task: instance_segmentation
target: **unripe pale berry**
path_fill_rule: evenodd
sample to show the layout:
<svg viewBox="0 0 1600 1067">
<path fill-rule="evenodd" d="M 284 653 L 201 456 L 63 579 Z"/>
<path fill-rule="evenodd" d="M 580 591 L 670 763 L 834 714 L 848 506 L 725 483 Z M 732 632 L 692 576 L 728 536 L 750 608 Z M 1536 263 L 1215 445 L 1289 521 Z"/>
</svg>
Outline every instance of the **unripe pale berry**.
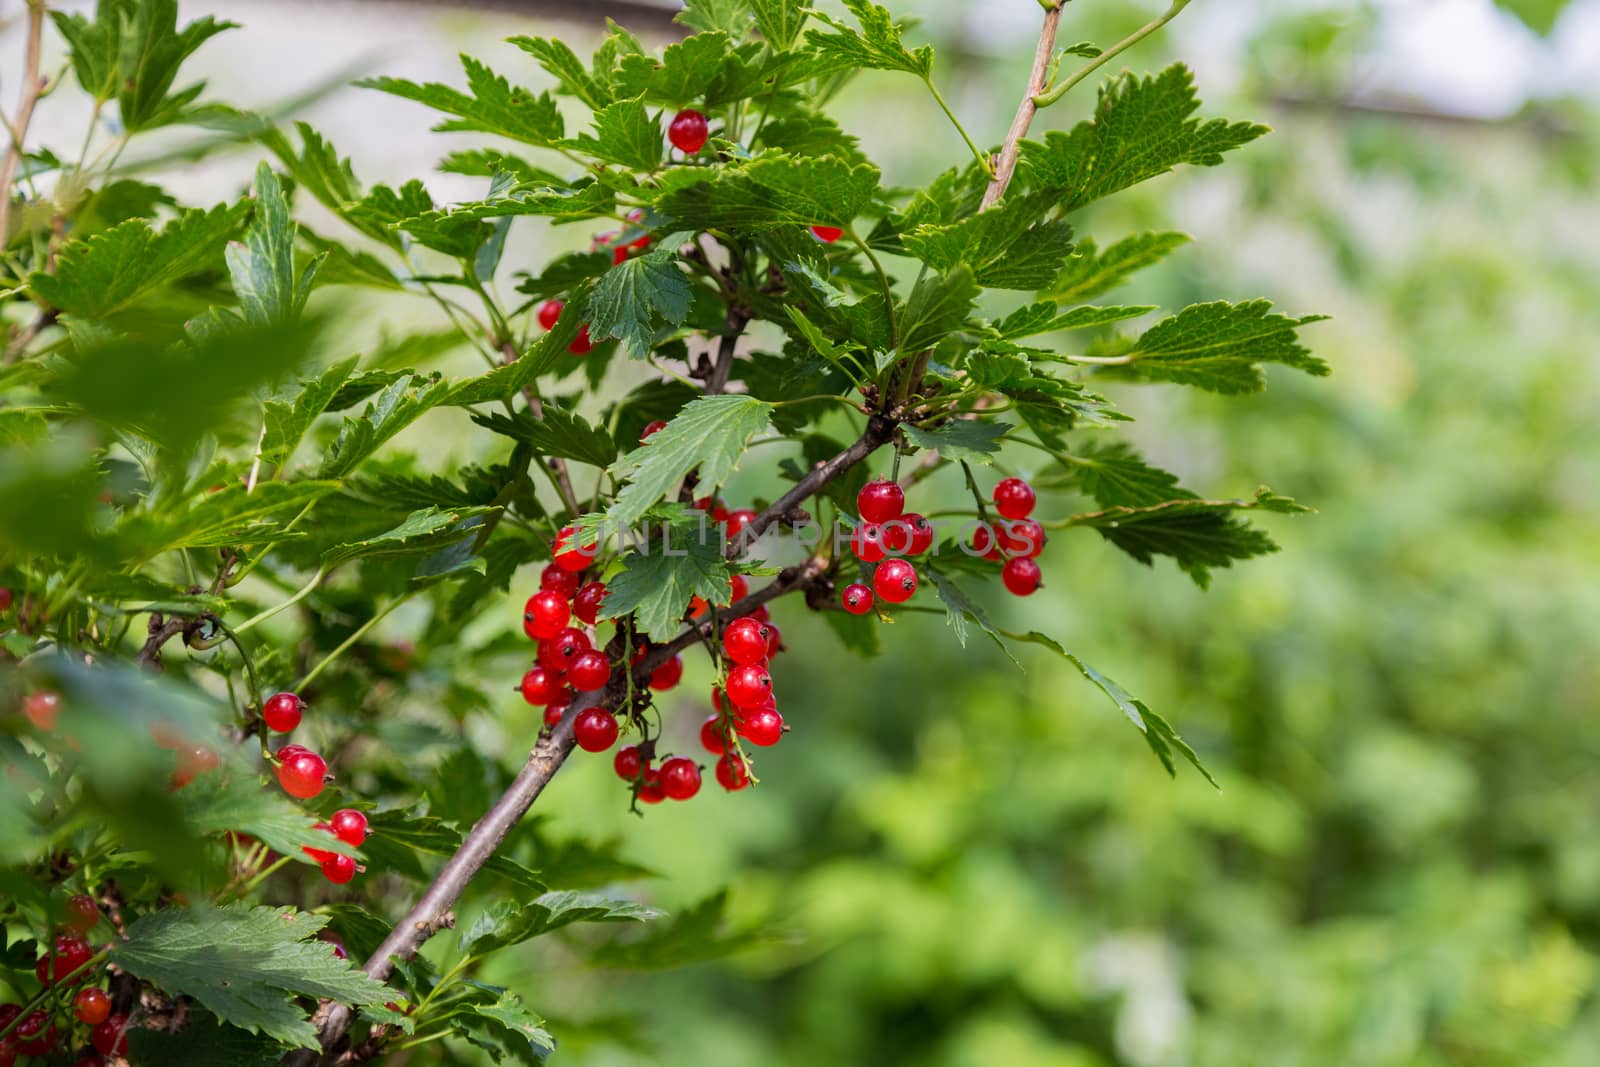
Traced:
<svg viewBox="0 0 1600 1067">
<path fill-rule="evenodd" d="M 271 697 L 263 704 L 262 717 L 269 730 L 282 733 L 291 732 L 300 724 L 305 706 L 303 700 L 294 692 L 278 692 Z"/>
</svg>

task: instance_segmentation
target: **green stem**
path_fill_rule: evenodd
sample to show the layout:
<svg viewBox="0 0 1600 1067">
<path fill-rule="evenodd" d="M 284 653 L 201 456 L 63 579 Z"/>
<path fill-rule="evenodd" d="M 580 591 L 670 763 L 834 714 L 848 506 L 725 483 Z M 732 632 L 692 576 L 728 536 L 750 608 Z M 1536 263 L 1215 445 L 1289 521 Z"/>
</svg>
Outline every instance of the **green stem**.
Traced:
<svg viewBox="0 0 1600 1067">
<path fill-rule="evenodd" d="M 1144 39 L 1173 19 L 1191 0 L 1173 0 L 1168 10 L 1109 48 L 1058 85 L 1034 97 L 1035 106 L 1041 108 L 1048 106 L 1059 100 L 1066 93 L 1111 59 Z"/>
<path fill-rule="evenodd" d="M 234 635 L 245 632 L 278 614 L 309 596 L 328 574 L 328 566 L 322 565 L 315 573 L 311 579 L 289 598 L 249 619 L 242 623 L 232 631 Z"/>
<path fill-rule="evenodd" d="M 284 856 L 263 869 L 242 885 L 233 893 L 234 899 L 241 899 L 250 893 L 266 879 L 288 864 L 296 861 L 294 857 Z"/>
<path fill-rule="evenodd" d="M 987 525 L 989 521 L 987 508 L 968 461 L 962 460 L 960 464 L 964 474 L 965 480 L 975 502 L 980 520 Z"/>
<path fill-rule="evenodd" d="M 991 180 L 995 177 L 992 164 L 988 156 L 977 147 L 959 120 L 942 96 L 930 77 L 924 76 L 925 84 L 941 109 L 954 126 L 974 157 L 983 173 Z"/>
<path fill-rule="evenodd" d="M 406 600 L 406 595 L 392 600 L 313 667 L 293 685 L 292 690 L 300 691 L 310 684 L 323 670 L 362 638 L 384 618 L 397 607 Z"/>
<path fill-rule="evenodd" d="M 249 562 L 242 570 L 226 583 L 229 587 L 236 586 L 255 569 L 271 550 L 270 545 Z M 289 522 L 284 528 L 283 533 L 291 532 L 309 512 L 317 501 L 313 500 L 307 503 Z"/>
</svg>

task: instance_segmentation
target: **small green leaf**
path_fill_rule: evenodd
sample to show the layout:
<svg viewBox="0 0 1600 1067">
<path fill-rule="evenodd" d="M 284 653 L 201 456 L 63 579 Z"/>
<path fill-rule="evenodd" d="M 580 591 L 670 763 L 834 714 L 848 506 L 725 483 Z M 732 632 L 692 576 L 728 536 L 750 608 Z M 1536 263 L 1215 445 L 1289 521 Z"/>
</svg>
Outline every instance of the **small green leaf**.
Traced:
<svg viewBox="0 0 1600 1067">
<path fill-rule="evenodd" d="M 567 44 L 558 39 L 532 37 L 521 35 L 511 37 L 507 41 L 533 56 L 546 71 L 557 79 L 564 91 L 577 98 L 592 110 L 599 111 L 612 103 L 612 95 L 607 85 L 593 75 Z"/>
<path fill-rule="evenodd" d="M 242 243 L 230 244 L 226 251 L 226 261 L 245 321 L 255 325 L 271 325 L 289 322 L 298 316 L 310 291 L 312 279 L 321 261 L 321 257 L 313 258 L 297 278 L 295 271 L 294 250 L 297 228 L 290 218 L 287 200 L 277 177 L 266 163 L 258 164 L 254 187 L 254 217 Z"/>
<path fill-rule="evenodd" d="M 641 97 L 613 103 L 595 113 L 595 135 L 578 137 L 572 146 L 602 161 L 641 171 L 652 171 L 660 165 L 663 152 L 663 131 L 658 119 L 652 117 Z"/>
<path fill-rule="evenodd" d="M 819 12 L 815 17 L 834 29 L 832 33 L 813 29 L 806 32 L 807 42 L 828 62 L 830 70 L 854 70 L 862 67 L 906 72 L 925 79 L 931 71 L 933 49 L 928 45 L 910 51 L 903 45 L 900 28 L 885 7 L 862 0 L 844 0 L 844 5 L 860 23 L 860 32 L 840 21 Z"/>
<path fill-rule="evenodd" d="M 451 546 L 474 536 L 476 526 L 468 521 L 474 517 L 488 513 L 493 508 L 467 508 L 443 510 L 433 506 L 412 512 L 402 523 L 373 537 L 340 545 L 328 550 L 324 555 L 325 562 L 332 564 L 358 558 L 421 555 Z"/>
<path fill-rule="evenodd" d="M 578 414 L 567 411 L 551 403 L 545 403 L 542 418 L 525 411 L 509 416 L 499 413 L 472 416 L 474 422 L 494 432 L 531 445 L 539 455 L 561 457 L 600 467 L 609 466 L 617 456 L 615 443 L 603 427 L 592 426 Z"/>
<path fill-rule="evenodd" d="M 668 641 L 677 634 L 692 597 L 697 596 L 717 604 L 726 601 L 731 573 L 724 559 L 721 530 L 704 520 L 703 513 L 691 512 L 679 521 L 653 523 L 644 531 L 649 540 L 623 557 L 623 570 L 607 582 L 608 591 L 603 610 L 606 618 L 620 618 L 633 613 L 640 629 L 653 641 Z"/>
<path fill-rule="evenodd" d="M 927 276 L 915 287 L 899 313 L 899 352 L 914 353 L 931 348 L 946 336 L 961 327 L 967 319 L 980 292 L 969 267 L 961 265 L 948 273 Z"/>
<path fill-rule="evenodd" d="M 351 357 L 334 365 L 317 378 L 300 381 L 299 389 L 292 400 L 269 399 L 263 403 L 263 415 L 266 431 L 262 441 L 261 454 L 265 463 L 280 464 L 287 460 L 315 419 L 324 412 L 355 369 L 360 357 Z"/>
<path fill-rule="evenodd" d="M 1099 350 L 1127 361 L 1111 371 L 1144 380 L 1174 382 L 1226 394 L 1254 393 L 1266 387 L 1261 363 L 1280 363 L 1316 376 L 1327 376 L 1331 369 L 1298 342 L 1297 328 L 1327 318 L 1319 315 L 1292 318 L 1270 313 L 1271 301 L 1261 299 L 1235 304 L 1219 301 L 1193 305 L 1151 327 L 1134 342 L 1113 343 Z"/>
<path fill-rule="evenodd" d="M 524 1051 L 540 1062 L 556 1048 L 556 1040 L 543 1026 L 543 1020 L 529 1011 L 517 995 L 507 990 L 498 990 L 498 994 L 493 1001 L 483 1001 L 473 998 L 451 1006 L 458 1018 L 465 1015 L 493 1023 L 500 1029 L 521 1039 L 517 1047 L 505 1049 L 508 1053 L 521 1059 Z M 495 1049 L 500 1043 L 481 1042 L 481 1035 L 468 1033 L 466 1039 L 485 1046 L 492 1059 L 496 1059 Z M 524 1042 L 528 1047 L 524 1050 L 519 1046 Z"/>
<path fill-rule="evenodd" d="M 617 77 L 618 94 L 624 96 L 640 96 L 678 108 L 689 106 L 706 107 L 705 99 L 713 84 L 723 77 L 730 64 L 738 64 L 740 59 L 727 35 L 720 32 L 704 32 L 666 46 L 659 59 L 649 55 L 631 55 L 623 58 Z"/>
<path fill-rule="evenodd" d="M 439 83 L 419 84 L 401 79 L 382 77 L 357 81 L 358 86 L 375 89 L 418 102 L 456 117 L 441 123 L 434 129 L 441 132 L 462 131 L 490 133 L 540 147 L 553 147 L 561 141 L 564 129 L 558 105 L 549 93 L 536 94 L 524 88 L 510 85 L 504 78 L 473 58 L 463 55 L 461 61 L 467 75 L 469 94 Z"/>
<path fill-rule="evenodd" d="M 459 933 L 460 951 L 465 955 L 484 955 L 497 949 L 520 943 L 577 922 L 644 922 L 661 916 L 663 912 L 629 901 L 612 899 L 596 893 L 567 890 L 547 893 L 527 903 L 505 900 L 494 902 L 469 926 Z"/>
<path fill-rule="evenodd" d="M 614 528 L 627 528 L 644 515 L 645 511 L 668 494 L 690 470 L 698 469 L 700 491 L 714 493 L 732 473 L 751 439 L 769 427 L 773 405 L 747 395 L 701 396 L 690 403 L 661 430 L 612 465 L 613 477 L 627 481 L 606 516 Z"/>
<path fill-rule="evenodd" d="M 938 450 L 944 460 L 962 460 L 984 464 L 991 464 L 993 454 L 999 451 L 1001 441 L 1012 425 L 1004 422 L 973 419 L 952 419 L 936 429 L 926 430 L 907 424 L 904 428 L 907 437 L 919 447 Z"/>
<path fill-rule="evenodd" d="M 758 229 L 776 226 L 808 227 L 819 223 L 846 226 L 870 207 L 877 196 L 880 172 L 869 164 L 852 165 L 836 158 L 795 158 L 770 152 L 741 167 L 679 168 L 666 172 L 661 180 L 668 190 L 659 202 L 660 209 L 684 227 L 697 230 L 718 229 Z"/>
<path fill-rule="evenodd" d="M 1048 289 L 1041 290 L 1039 297 L 1059 303 L 1068 303 L 1089 299 L 1124 283 L 1132 273 L 1159 261 L 1191 239 L 1187 234 L 1175 232 L 1147 232 L 1128 237 L 1113 244 L 1100 254 L 1093 239 L 1086 238 L 1079 241 L 1074 254 Z"/>
<path fill-rule="evenodd" d="M 130 512 L 112 531 L 126 552 L 143 559 L 181 548 L 225 547 L 229 545 L 270 543 L 286 536 L 279 520 L 338 489 L 337 481 L 300 481 L 296 482 L 262 482 L 249 492 L 244 485 L 235 483 L 207 494 L 184 512 L 169 514 L 141 511 Z"/>
<path fill-rule="evenodd" d="M 937 270 L 948 270 L 962 262 L 971 267 L 978 283 L 989 288 L 1032 290 L 1051 284 L 1072 250 L 1072 227 L 1064 222 L 1039 221 L 1049 206 L 1036 197 L 1019 197 L 1003 201 L 994 209 L 947 224 L 921 224 L 903 238 L 904 249 Z"/>
<path fill-rule="evenodd" d="M 368 404 L 360 418 L 346 417 L 337 436 L 327 450 L 317 476 L 321 478 L 336 478 L 347 474 L 388 440 L 433 407 L 444 402 L 452 390 L 447 383 L 422 379 L 406 373 L 387 386 Z"/>
<path fill-rule="evenodd" d="M 803 0 L 750 0 L 756 21 L 761 33 L 775 49 L 781 51 L 789 49 L 796 41 L 810 11 Z"/>
<path fill-rule="evenodd" d="M 642 256 L 626 260 L 607 271 L 595 285 L 586 304 L 591 338 L 597 342 L 612 337 L 620 338 L 634 355 L 642 357 L 650 350 L 655 334 L 653 323 L 658 318 L 674 326 L 681 324 L 689 310 L 692 293 L 688 279 L 678 267 L 674 248 L 662 248 Z"/>
</svg>

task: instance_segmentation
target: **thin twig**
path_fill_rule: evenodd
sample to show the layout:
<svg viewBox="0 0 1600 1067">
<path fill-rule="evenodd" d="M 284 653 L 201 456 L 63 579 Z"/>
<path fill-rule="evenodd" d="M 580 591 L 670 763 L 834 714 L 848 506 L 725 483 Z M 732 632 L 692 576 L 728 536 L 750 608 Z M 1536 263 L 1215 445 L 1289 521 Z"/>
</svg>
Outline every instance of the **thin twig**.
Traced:
<svg viewBox="0 0 1600 1067">
<path fill-rule="evenodd" d="M 45 5 L 43 0 L 28 0 L 28 25 L 23 77 L 16 117 L 11 124 L 12 139 L 0 164 L 0 247 L 8 241 L 13 181 L 23 152 L 23 145 L 35 106 L 45 84 L 40 75 L 40 59 Z"/>
<path fill-rule="evenodd" d="M 891 439 L 895 428 L 894 420 L 880 415 L 870 417 L 866 429 L 860 438 L 830 459 L 816 466 L 793 487 L 751 520 L 727 551 L 730 558 L 739 554 L 747 544 L 754 542 L 765 530 L 813 494 Z"/>
<path fill-rule="evenodd" d="M 1172 0 L 1168 10 L 1116 43 L 1086 64 L 1061 83 L 1035 97 L 1034 102 L 1038 107 L 1043 108 L 1055 102 L 1091 74 L 1117 55 L 1138 43 L 1173 19 L 1191 0 Z"/>
<path fill-rule="evenodd" d="M 979 208 L 980 212 L 987 210 L 1000 200 L 1013 176 L 1018 160 L 1021 142 L 1027 133 L 1038 107 L 1034 99 L 1045 90 L 1062 10 L 1059 3 L 1052 3 L 1046 10 L 1027 86 L 996 162 L 993 178 L 986 190 Z"/>
<path fill-rule="evenodd" d="M 730 376 L 738 340 L 749 320 L 743 309 L 735 304 L 730 304 L 726 315 L 724 332 L 721 336 L 715 361 L 712 367 L 704 389 L 705 395 L 718 395 L 724 393 Z"/>
<path fill-rule="evenodd" d="M 563 502 L 574 519 L 582 513 L 565 460 L 560 457 L 550 457 L 547 469 L 554 473 L 556 485 Z M 529 409 L 536 419 L 544 419 L 544 410 L 542 402 L 531 383 L 522 390 Z M 520 357 L 511 340 L 502 341 L 501 349 L 505 362 L 509 364 Z"/>
</svg>

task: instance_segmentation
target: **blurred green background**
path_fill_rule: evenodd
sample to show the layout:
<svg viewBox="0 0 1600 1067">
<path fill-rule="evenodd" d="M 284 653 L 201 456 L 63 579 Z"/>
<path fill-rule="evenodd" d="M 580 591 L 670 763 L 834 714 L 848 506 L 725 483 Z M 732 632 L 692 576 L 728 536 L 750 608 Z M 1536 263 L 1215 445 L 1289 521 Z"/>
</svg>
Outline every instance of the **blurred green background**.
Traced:
<svg viewBox="0 0 1600 1067">
<path fill-rule="evenodd" d="M 774 671 L 792 736 L 762 757 L 760 789 L 629 815 L 606 760 L 575 761 L 538 807 L 557 834 L 618 836 L 621 855 L 661 874 L 629 890 L 680 915 L 727 887 L 723 956 L 683 970 L 590 969 L 543 938 L 484 977 L 516 986 L 564 1042 L 559 1061 L 586 1064 L 913 1064 L 935 1067 L 1381 1067 L 1591 1065 L 1600 1061 L 1600 504 L 1600 203 L 1595 196 L 1600 5 L 1454 3 L 1197 4 L 1118 64 L 1150 71 L 1177 57 L 1194 67 L 1208 114 L 1270 122 L 1278 131 L 1215 169 L 1167 176 L 1073 219 L 1102 246 L 1137 228 L 1181 228 L 1197 240 L 1110 298 L 1177 308 L 1193 300 L 1268 295 L 1290 314 L 1331 313 L 1304 337 L 1336 373 L 1326 381 L 1274 373 L 1265 395 L 1225 399 L 1164 387 L 1109 386 L 1143 452 L 1203 494 L 1246 496 L 1261 481 L 1318 509 L 1317 515 L 1264 520 L 1284 552 L 1216 575 L 1205 593 L 1167 563 L 1141 568 L 1086 531 L 1057 537 L 1045 555 L 1047 591 L 1024 603 L 988 598 L 1004 625 L 1048 631 L 1159 710 L 1193 743 L 1223 785 L 1220 794 L 1186 768 L 1170 781 L 1126 720 L 1065 663 L 1029 649 L 1023 673 L 976 641 L 963 650 L 939 616 L 918 616 L 884 634 L 886 655 L 861 661 L 792 604 L 776 611 L 790 647 Z M 495 41 L 518 32 L 561 34 L 584 52 L 605 4 L 588 24 L 390 4 L 330 4 L 285 92 L 353 61 L 397 76 L 449 78 L 455 50 L 475 51 L 536 86 L 539 76 Z M 999 137 L 1020 93 L 1039 9 L 1032 1 L 944 2 L 914 5 L 941 54 L 935 72 L 969 127 Z M 914 182 L 959 159 L 960 146 L 915 83 L 868 73 L 846 94 L 842 120 L 895 182 Z M 456 140 L 424 134 L 430 116 L 341 89 L 311 113 L 368 179 L 421 176 Z M 188 18 L 211 9 L 246 24 L 203 54 L 217 95 L 254 105 L 264 93 L 252 41 L 303 32 L 313 4 L 183 4 Z M 1158 6 L 1075 0 L 1061 39 L 1112 42 Z M 703 714 L 706 671 L 697 663 L 663 710 L 684 749 Z M 1040 116 L 1036 131 L 1071 125 L 1093 104 L 1089 85 Z M 247 164 L 236 159 L 202 165 L 181 180 L 237 188 Z M 586 238 L 528 232 L 521 266 Z M 483 730 L 486 751 L 513 740 L 527 717 L 506 694 L 506 733 Z M 771 492 L 766 475 L 751 470 L 732 495 Z M 1036 455 L 1014 454 L 1001 467 L 1036 476 Z M 409 1054 L 419 1062 L 458 1054 L 431 1045 Z M 920 503 L 959 491 L 935 482 Z"/>
</svg>

